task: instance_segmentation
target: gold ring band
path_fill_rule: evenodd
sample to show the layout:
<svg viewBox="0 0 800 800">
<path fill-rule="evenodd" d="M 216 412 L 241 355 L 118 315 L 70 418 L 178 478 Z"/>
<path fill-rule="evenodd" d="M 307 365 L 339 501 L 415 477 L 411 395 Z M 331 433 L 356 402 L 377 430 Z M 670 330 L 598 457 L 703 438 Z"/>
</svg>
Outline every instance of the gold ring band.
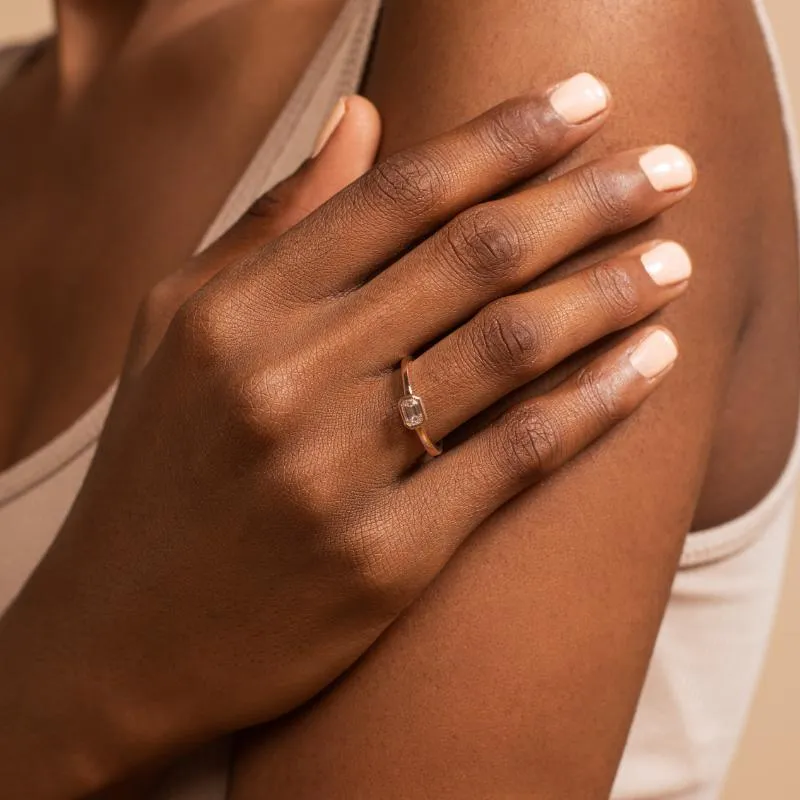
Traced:
<svg viewBox="0 0 800 800">
<path fill-rule="evenodd" d="M 413 359 L 410 357 L 406 357 L 401 361 L 400 370 L 403 388 L 403 394 L 398 403 L 398 407 L 402 421 L 406 428 L 415 432 L 419 438 L 426 452 L 433 457 L 440 456 L 443 451 L 442 447 L 433 442 L 426 430 L 427 414 L 422 398 L 414 393 L 411 378 L 411 366 Z"/>
</svg>

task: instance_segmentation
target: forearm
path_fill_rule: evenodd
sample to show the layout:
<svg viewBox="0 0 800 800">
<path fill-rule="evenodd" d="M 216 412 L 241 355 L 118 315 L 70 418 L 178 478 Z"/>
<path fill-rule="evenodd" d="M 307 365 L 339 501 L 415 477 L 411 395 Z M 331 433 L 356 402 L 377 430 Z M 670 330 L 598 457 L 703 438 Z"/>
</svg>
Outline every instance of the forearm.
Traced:
<svg viewBox="0 0 800 800">
<path fill-rule="evenodd" d="M 157 783 L 160 770 L 153 766 L 131 779 L 127 770 L 121 768 L 120 752 L 132 742 L 121 734 L 122 715 L 117 716 L 113 708 L 103 707 L 94 691 L 81 696 L 72 680 L 64 675 L 85 674 L 85 663 L 70 667 L 66 664 L 52 669 L 25 655 L 27 643 L 15 641 L 0 630 L 0 651 L 4 662 L 0 669 L 0 715 L 3 721 L 0 733 L 0 779 L 9 797 L 23 797 L 27 800 L 64 800 L 90 796 L 105 800 L 138 800 Z M 9 652 L 21 655 L 23 659 L 7 658 L 7 645 L 12 648 Z M 146 758 L 149 764 L 153 755 Z M 127 755 L 134 755 L 134 748 Z"/>
<path fill-rule="evenodd" d="M 49 651 L 59 648 L 52 630 L 37 624 L 34 616 L 14 607 L 0 621 L 0 719 L 0 776 L 5 790 L 13 796 L 45 800 L 84 796 L 88 789 L 107 784 L 109 776 L 107 748 L 111 747 L 109 720 L 103 720 L 102 701 L 84 682 L 86 665 L 59 658 L 55 664 Z"/>
<path fill-rule="evenodd" d="M 108 631 L 124 627 L 94 593 L 92 579 L 60 554 L 59 541 L 0 621 L 0 780 L 7 795 L 32 800 L 59 800 L 84 796 L 116 784 L 141 770 L 155 769 L 182 751 L 182 735 L 191 728 L 191 720 L 178 718 L 168 701 L 160 709 L 154 701 L 159 683 L 150 683 L 146 665 L 120 656 Z"/>
</svg>

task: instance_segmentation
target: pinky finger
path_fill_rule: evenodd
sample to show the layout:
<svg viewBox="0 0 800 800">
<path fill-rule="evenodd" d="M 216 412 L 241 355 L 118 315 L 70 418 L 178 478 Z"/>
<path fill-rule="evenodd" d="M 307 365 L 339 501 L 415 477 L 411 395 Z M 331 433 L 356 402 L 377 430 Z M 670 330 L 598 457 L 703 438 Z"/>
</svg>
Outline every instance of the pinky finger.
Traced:
<svg viewBox="0 0 800 800">
<path fill-rule="evenodd" d="M 524 489 L 544 479 L 624 419 L 630 416 L 657 387 L 671 369 L 678 355 L 677 345 L 672 335 L 662 327 L 651 327 L 632 336 L 579 371 L 550 393 L 512 408 L 491 425 L 443 457 L 433 460 L 412 475 L 403 487 L 405 507 L 418 510 L 410 528 L 426 538 L 414 542 L 414 548 L 425 563 L 417 565 L 428 581 L 440 570 L 464 539 L 497 509 Z M 438 503 L 430 503 L 432 497 L 441 499 Z"/>
</svg>

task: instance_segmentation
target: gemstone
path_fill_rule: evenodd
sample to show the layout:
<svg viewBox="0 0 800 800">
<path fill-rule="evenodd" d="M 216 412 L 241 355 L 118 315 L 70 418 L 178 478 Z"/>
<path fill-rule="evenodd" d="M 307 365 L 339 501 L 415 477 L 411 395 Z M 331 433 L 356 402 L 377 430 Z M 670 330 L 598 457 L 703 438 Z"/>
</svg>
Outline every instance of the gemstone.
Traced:
<svg viewBox="0 0 800 800">
<path fill-rule="evenodd" d="M 420 397 L 413 395 L 409 395 L 402 397 L 398 404 L 403 423 L 407 428 L 412 429 L 418 428 L 423 425 L 426 419 L 426 415 L 423 402 Z"/>
</svg>

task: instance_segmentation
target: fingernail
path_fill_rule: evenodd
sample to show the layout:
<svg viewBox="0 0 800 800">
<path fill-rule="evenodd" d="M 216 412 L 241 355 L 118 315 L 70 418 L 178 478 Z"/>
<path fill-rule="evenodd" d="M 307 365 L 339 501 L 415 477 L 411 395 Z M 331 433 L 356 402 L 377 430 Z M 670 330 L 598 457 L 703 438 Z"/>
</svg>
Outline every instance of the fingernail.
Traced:
<svg viewBox="0 0 800 800">
<path fill-rule="evenodd" d="M 688 280 L 692 273 L 692 267 L 691 260 L 686 250 L 680 245 L 674 242 L 662 242 L 641 256 L 641 262 L 654 282 L 661 286 L 668 286 L 680 283 Z"/>
<path fill-rule="evenodd" d="M 678 350 L 674 339 L 665 330 L 656 330 L 643 340 L 629 356 L 630 361 L 634 368 L 645 378 L 651 379 L 659 375 L 674 363 L 678 355 Z"/>
<path fill-rule="evenodd" d="M 340 98 L 337 102 L 326 122 L 318 135 L 312 155 L 312 158 L 316 158 L 324 148 L 341 122 L 346 112 L 346 105 L 345 98 Z"/>
<path fill-rule="evenodd" d="M 592 75 L 587 73 L 581 73 L 558 85 L 550 95 L 550 101 L 552 106 L 562 119 L 571 124 L 580 124 L 596 116 L 608 107 L 608 93 L 606 87 L 596 78 Z"/>
<path fill-rule="evenodd" d="M 683 150 L 673 145 L 665 145 L 653 149 L 643 155 L 640 159 L 640 165 L 655 189 L 662 192 L 677 190 L 688 187 L 693 181 L 695 173 L 692 158 Z"/>
</svg>

